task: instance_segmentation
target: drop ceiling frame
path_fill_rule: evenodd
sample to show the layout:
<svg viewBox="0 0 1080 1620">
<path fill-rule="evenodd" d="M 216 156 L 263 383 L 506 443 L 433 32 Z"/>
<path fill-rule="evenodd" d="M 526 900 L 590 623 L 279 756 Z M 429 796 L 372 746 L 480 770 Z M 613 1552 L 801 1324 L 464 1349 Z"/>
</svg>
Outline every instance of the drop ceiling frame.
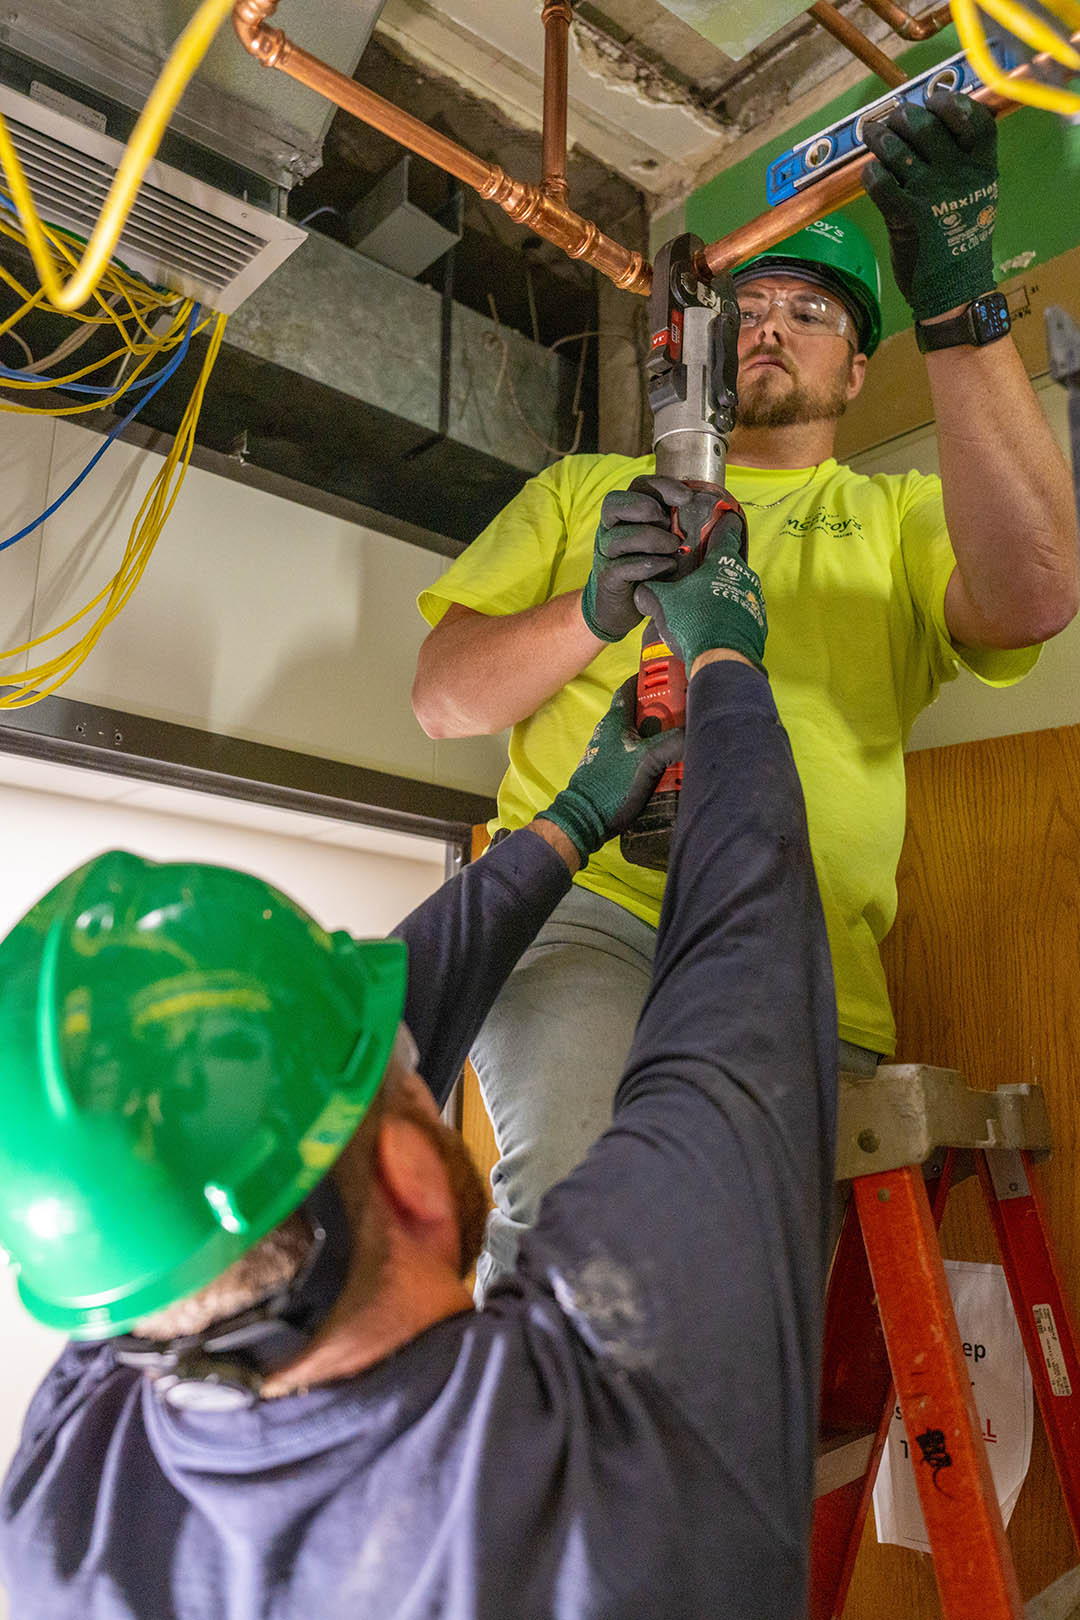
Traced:
<svg viewBox="0 0 1080 1620">
<path fill-rule="evenodd" d="M 0 711 L 0 752 L 105 773 L 143 783 L 179 787 L 226 798 L 343 821 L 388 832 L 412 834 L 447 844 L 450 870 L 469 860 L 472 827 L 493 817 L 496 803 L 486 796 L 373 769 L 53 695 L 25 708 Z"/>
</svg>

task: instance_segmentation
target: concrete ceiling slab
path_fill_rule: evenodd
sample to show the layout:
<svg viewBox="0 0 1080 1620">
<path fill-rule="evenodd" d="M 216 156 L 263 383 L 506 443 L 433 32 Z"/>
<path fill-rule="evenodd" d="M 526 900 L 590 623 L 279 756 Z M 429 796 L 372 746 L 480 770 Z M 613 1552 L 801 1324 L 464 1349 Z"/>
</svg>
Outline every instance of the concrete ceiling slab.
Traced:
<svg viewBox="0 0 1080 1620">
<path fill-rule="evenodd" d="M 571 148 L 586 152 L 648 194 L 654 211 L 677 202 L 708 177 L 825 103 L 865 75 L 867 70 L 801 11 L 739 62 L 657 0 L 583 0 L 574 10 L 569 67 L 568 138 Z M 424 72 L 454 81 L 470 96 L 495 102 L 504 116 L 529 132 L 540 130 L 544 41 L 538 0 L 431 0 L 387 0 L 375 34 Z M 903 44 L 872 13 L 848 4 L 849 15 L 890 55 L 898 54 Z M 778 0 L 790 17 L 792 0 Z"/>
<path fill-rule="evenodd" d="M 658 75 L 654 86 L 647 85 L 623 55 L 605 56 L 592 35 L 574 30 L 569 65 L 568 140 L 638 185 L 663 194 L 680 188 L 714 145 L 718 132 L 716 123 L 683 100 L 677 87 L 665 85 Z M 539 130 L 541 122 L 544 39 L 537 6 L 529 0 L 512 0 L 495 8 L 488 0 L 443 0 L 437 7 L 426 0 L 387 0 L 377 32 L 431 71 L 453 78 L 467 93 L 496 102 L 505 114 L 526 129 Z"/>
<path fill-rule="evenodd" d="M 708 42 L 736 60 L 741 59 L 804 9 L 799 0 L 719 0 L 665 0 L 667 8 Z"/>
</svg>

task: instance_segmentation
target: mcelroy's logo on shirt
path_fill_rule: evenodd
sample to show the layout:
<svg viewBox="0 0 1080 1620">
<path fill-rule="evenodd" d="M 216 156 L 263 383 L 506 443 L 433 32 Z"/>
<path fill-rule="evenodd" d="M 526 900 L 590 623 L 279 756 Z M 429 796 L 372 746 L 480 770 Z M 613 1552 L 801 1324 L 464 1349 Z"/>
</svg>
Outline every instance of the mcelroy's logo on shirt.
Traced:
<svg viewBox="0 0 1080 1620">
<path fill-rule="evenodd" d="M 851 517 L 842 517 L 828 511 L 823 507 L 819 507 L 804 518 L 800 518 L 794 515 L 788 518 L 781 533 L 803 536 L 811 532 L 823 533 L 836 538 L 849 538 L 863 533 L 862 526 L 858 519 Z"/>
</svg>

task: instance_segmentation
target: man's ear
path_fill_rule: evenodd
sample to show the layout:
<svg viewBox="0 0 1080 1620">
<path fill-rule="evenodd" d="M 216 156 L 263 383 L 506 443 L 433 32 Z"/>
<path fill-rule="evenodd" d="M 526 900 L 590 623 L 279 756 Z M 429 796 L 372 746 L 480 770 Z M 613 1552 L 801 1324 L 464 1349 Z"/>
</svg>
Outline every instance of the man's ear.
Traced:
<svg viewBox="0 0 1080 1620">
<path fill-rule="evenodd" d="M 380 1124 L 375 1161 L 377 1180 L 390 1206 L 399 1219 L 409 1225 L 424 1226 L 455 1218 L 455 1209 L 446 1169 L 440 1154 L 422 1129 L 408 1118 L 388 1113 Z"/>
<path fill-rule="evenodd" d="M 847 391 L 847 398 L 849 402 L 857 397 L 862 388 L 865 378 L 867 363 L 867 356 L 860 352 L 852 356 Z"/>
</svg>

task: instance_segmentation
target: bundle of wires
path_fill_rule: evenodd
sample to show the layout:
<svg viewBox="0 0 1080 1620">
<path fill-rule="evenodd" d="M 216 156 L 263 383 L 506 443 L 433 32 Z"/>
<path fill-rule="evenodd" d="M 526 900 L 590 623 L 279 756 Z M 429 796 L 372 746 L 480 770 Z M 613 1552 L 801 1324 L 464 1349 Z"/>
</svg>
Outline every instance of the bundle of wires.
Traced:
<svg viewBox="0 0 1080 1620">
<path fill-rule="evenodd" d="M 179 369 L 196 334 L 211 330 L 207 352 L 174 441 L 136 516 L 119 569 L 95 596 L 65 622 L 17 646 L 0 651 L 0 665 L 35 651 L 79 625 L 82 631 L 54 655 L 11 676 L 0 670 L 0 709 L 28 706 L 53 692 L 77 670 L 136 588 L 181 488 L 195 443 L 195 432 L 206 387 L 222 341 L 226 317 L 204 313 L 198 303 L 152 286 L 115 262 L 108 266 L 87 307 L 71 315 L 76 329 L 45 359 L 16 371 L 0 365 L 0 386 L 26 396 L 17 400 L 0 398 L 0 410 L 56 417 L 72 417 L 134 401 L 78 475 L 44 512 L 0 543 L 0 554 L 38 529 L 83 482 L 128 425 Z M 46 367 L 62 361 L 110 324 L 117 332 L 120 346 L 67 375 L 43 375 Z M 0 325 L 0 336 L 12 331 L 33 308 L 59 314 L 43 289 L 31 293 L 2 265 L 0 279 L 22 302 Z M 81 241 L 61 231 L 42 226 L 53 253 L 72 264 Z M 25 243 L 25 234 L 9 200 L 0 193 L 0 233 Z M 78 395 L 76 400 L 50 398 L 47 404 L 30 403 L 46 389 Z M 100 381 L 103 372 L 120 367 L 110 381 Z"/>
<path fill-rule="evenodd" d="M 1041 16 L 1017 0 L 951 0 L 951 14 L 960 41 L 974 69 L 986 85 L 1014 101 L 1052 111 L 1073 119 L 1080 115 L 1080 92 L 1063 84 L 1051 84 L 1032 76 L 1017 78 L 1001 72 L 991 55 L 979 13 L 984 11 L 1003 33 L 1062 68 L 1066 79 L 1080 74 L 1080 52 L 1076 47 L 1080 25 L 1080 0 L 1041 0 Z"/>
<path fill-rule="evenodd" d="M 27 247 L 42 287 L 54 310 L 74 314 L 94 294 L 106 272 L 142 181 L 176 106 L 233 6 L 233 0 L 202 0 L 171 52 L 135 126 L 81 261 L 68 258 L 73 272 L 64 282 L 49 247 L 50 233 L 41 220 L 5 122 L 0 116 L 0 166 L 10 195 L 25 226 Z"/>
</svg>

